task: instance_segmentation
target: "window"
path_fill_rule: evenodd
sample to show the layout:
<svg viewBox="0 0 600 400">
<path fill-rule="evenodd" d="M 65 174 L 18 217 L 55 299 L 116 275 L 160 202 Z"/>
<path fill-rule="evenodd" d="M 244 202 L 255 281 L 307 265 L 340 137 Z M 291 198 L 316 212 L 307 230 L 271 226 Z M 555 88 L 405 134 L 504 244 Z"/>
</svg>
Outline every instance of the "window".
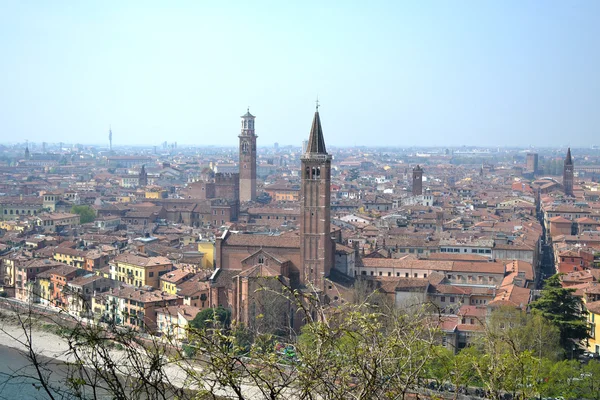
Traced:
<svg viewBox="0 0 600 400">
<path fill-rule="evenodd" d="M 409 273 L 407 273 L 409 272 L 405 273 L 405 277 L 408 278 L 409 277 Z"/>
<path fill-rule="evenodd" d="M 154 276 L 154 272 L 149 272 L 149 277 L 153 277 Z"/>
<path fill-rule="evenodd" d="M 258 264 L 264 264 L 264 255 L 263 257 L 262 255 L 258 257 Z"/>
<path fill-rule="evenodd" d="M 450 303 L 454 303 L 455 301 L 455 297 L 451 296 L 450 299 Z"/>
<path fill-rule="evenodd" d="M 441 296 L 441 297 L 440 301 L 443 302 L 447 301 L 446 300 L 445 296 Z"/>
<path fill-rule="evenodd" d="M 418 276 L 418 274 L 416 273 L 414 273 L 414 278 L 417 278 Z"/>
<path fill-rule="evenodd" d="M 423 276 L 425 278 L 427 278 L 427 274 L 425 272 Z"/>
</svg>

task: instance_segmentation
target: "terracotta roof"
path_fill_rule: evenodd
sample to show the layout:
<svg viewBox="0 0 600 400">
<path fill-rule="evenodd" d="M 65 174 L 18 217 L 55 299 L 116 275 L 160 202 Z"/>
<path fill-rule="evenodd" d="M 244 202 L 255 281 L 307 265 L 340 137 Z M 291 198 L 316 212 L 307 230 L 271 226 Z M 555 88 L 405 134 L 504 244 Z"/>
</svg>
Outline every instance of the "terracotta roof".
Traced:
<svg viewBox="0 0 600 400">
<path fill-rule="evenodd" d="M 193 275 L 192 273 L 183 269 L 174 269 L 161 277 L 160 280 L 163 281 L 171 283 L 176 283 L 180 282 L 185 279 L 185 278 Z"/>
<path fill-rule="evenodd" d="M 197 307 L 185 305 L 179 305 L 175 306 L 172 306 L 156 309 L 156 313 L 157 313 L 175 316 L 176 315 L 180 315 L 189 322 L 193 320 L 196 316 L 202 309 Z"/>
<path fill-rule="evenodd" d="M 266 277 L 277 277 L 281 275 L 278 271 L 270 267 L 263 264 L 259 264 L 244 270 L 237 276 L 249 278 Z"/>
<path fill-rule="evenodd" d="M 128 253 L 122 253 L 114 258 L 113 261 L 116 263 L 121 262 L 131 264 L 136 266 L 147 267 L 157 265 L 171 265 L 170 260 L 164 257 L 145 257 Z"/>
<path fill-rule="evenodd" d="M 556 216 L 549 219 L 549 221 L 553 223 L 572 223 L 572 221 L 561 216 Z"/>
<path fill-rule="evenodd" d="M 588 311 L 594 314 L 600 314 L 600 301 L 597 301 L 593 302 L 585 303 L 585 307 L 586 307 Z"/>
<path fill-rule="evenodd" d="M 170 294 L 156 290 L 147 290 L 143 288 L 140 288 L 128 286 L 123 286 L 112 293 L 112 296 L 120 298 L 124 298 L 133 299 L 140 302 L 149 303 L 162 301 L 169 300 L 174 300 L 178 298 L 178 296 Z"/>
<path fill-rule="evenodd" d="M 230 233 L 224 241 L 224 245 L 231 246 L 245 246 L 270 247 L 300 248 L 300 237 L 297 235 L 282 235 L 276 236 L 257 234 Z"/>
</svg>

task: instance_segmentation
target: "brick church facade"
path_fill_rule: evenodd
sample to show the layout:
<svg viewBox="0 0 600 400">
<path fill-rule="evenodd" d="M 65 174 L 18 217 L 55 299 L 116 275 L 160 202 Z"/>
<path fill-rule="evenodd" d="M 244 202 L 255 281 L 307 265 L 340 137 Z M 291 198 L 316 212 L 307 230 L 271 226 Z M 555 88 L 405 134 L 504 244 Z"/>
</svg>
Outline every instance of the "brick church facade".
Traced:
<svg viewBox="0 0 600 400">
<path fill-rule="evenodd" d="M 302 168 L 300 227 L 299 231 L 289 232 L 278 235 L 269 235 L 226 231 L 215 241 L 216 270 L 210 284 L 219 290 L 214 295 L 213 307 L 218 305 L 231 308 L 233 319 L 250 325 L 260 311 L 255 298 L 257 284 L 261 279 L 268 278 L 284 283 L 293 289 L 310 292 L 324 301 L 333 296 L 332 290 L 336 290 L 328 279 L 333 266 L 336 243 L 332 237 L 330 218 L 331 155 L 327 154 L 318 108 L 314 116 L 307 148 L 301 159 Z M 293 304 L 289 303 L 282 310 L 281 323 L 288 323 L 293 328 L 298 328 L 302 323 L 301 318 L 296 315 Z M 240 155 L 240 198 L 244 189 L 242 181 L 242 155 Z M 240 151 L 249 150 L 254 146 L 252 142 L 240 145 Z M 249 136 L 242 134 L 239 139 L 247 140 Z"/>
</svg>

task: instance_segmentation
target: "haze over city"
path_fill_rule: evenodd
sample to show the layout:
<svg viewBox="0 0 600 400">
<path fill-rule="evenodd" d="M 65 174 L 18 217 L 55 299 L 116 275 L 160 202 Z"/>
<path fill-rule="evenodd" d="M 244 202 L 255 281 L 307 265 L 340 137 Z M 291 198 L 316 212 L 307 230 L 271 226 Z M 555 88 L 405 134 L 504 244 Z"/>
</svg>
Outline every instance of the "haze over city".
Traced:
<svg viewBox="0 0 600 400">
<path fill-rule="evenodd" d="M 159 144 L 166 140 L 191 145 L 236 145 L 239 117 L 249 108 L 255 116 L 261 146 L 275 143 L 301 145 L 318 96 L 329 144 L 339 146 L 367 145 L 398 146 L 467 145 L 490 146 L 590 146 L 598 138 L 600 91 L 600 57 L 597 50 L 600 46 L 600 3 L 594 1 L 412 2 L 256 2 L 216 3 L 185 1 L 169 4 L 158 2 L 4 2 L 0 6 L 0 71 L 4 78 L 0 93 L 0 118 L 2 122 L 2 142 L 44 141 L 107 144 L 109 126 L 113 127 L 114 145 Z"/>
</svg>

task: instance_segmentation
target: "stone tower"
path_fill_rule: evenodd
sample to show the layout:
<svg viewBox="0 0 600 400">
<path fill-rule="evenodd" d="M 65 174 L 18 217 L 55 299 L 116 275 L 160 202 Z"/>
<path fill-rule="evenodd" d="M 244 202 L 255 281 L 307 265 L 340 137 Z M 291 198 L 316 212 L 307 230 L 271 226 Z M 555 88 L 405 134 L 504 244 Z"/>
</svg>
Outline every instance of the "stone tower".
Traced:
<svg viewBox="0 0 600 400">
<path fill-rule="evenodd" d="M 570 147 L 568 149 L 566 157 L 564 161 L 563 176 L 563 184 L 565 195 L 573 197 L 573 189 L 574 171 L 574 167 L 571 155 Z"/>
<path fill-rule="evenodd" d="M 251 115 L 248 108 L 247 113 L 241 117 L 241 132 L 239 136 L 239 198 L 240 202 L 252 201 L 256 199 L 256 141 L 257 137 L 255 134 L 255 116 Z"/>
<path fill-rule="evenodd" d="M 148 186 L 148 177 L 147 173 L 145 169 L 145 165 L 142 165 L 142 167 L 139 174 L 139 186 L 142 187 Z"/>
<path fill-rule="evenodd" d="M 302 175 L 301 192 L 301 217 L 300 226 L 301 242 L 300 246 L 301 262 L 300 281 L 304 284 L 312 283 L 317 290 L 324 290 L 324 278 L 328 277 L 333 260 L 333 243 L 330 236 L 330 195 L 331 157 L 326 150 L 318 109 L 314 116 L 306 151 L 301 158 L 301 171 Z"/>
<path fill-rule="evenodd" d="M 418 165 L 413 169 L 412 196 L 418 196 L 423 194 L 422 189 L 422 180 L 423 172 L 422 168 Z"/>
</svg>

